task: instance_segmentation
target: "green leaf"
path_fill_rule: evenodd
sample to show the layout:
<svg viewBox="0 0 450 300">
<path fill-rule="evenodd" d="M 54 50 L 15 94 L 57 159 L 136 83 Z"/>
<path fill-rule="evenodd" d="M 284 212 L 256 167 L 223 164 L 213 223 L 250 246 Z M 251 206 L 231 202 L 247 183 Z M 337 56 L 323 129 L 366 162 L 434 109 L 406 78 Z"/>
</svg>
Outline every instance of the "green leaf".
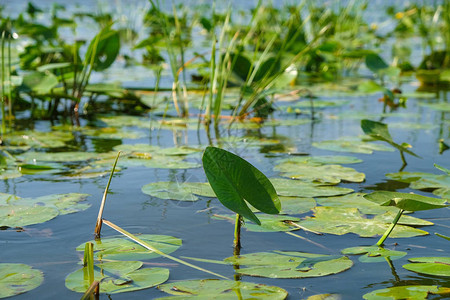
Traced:
<svg viewBox="0 0 450 300">
<path fill-rule="evenodd" d="M 415 194 L 409 193 L 404 193 L 384 191 L 377 191 L 366 195 L 365 194 L 364 198 L 373 202 L 377 203 L 382 206 L 394 206 L 400 209 L 408 211 L 415 211 L 426 210 L 445 207 L 448 206 L 445 199 L 433 198 Z"/>
<path fill-rule="evenodd" d="M 40 94 L 45 94 L 50 92 L 54 88 L 58 85 L 58 81 L 55 75 L 51 73 L 34 72 L 26 74 L 23 78 L 22 86 L 25 91 L 31 91 Z"/>
<path fill-rule="evenodd" d="M 293 222 L 297 222 L 301 220 L 298 218 L 288 216 L 276 215 L 257 215 L 261 222 L 261 225 L 256 225 L 252 223 L 245 223 L 244 227 L 249 231 L 256 232 L 283 232 L 295 230 L 299 228 L 289 224 L 288 221 Z"/>
<path fill-rule="evenodd" d="M 435 163 L 434 165 L 435 167 L 436 168 L 445 173 L 448 175 L 450 175 L 450 169 L 446 168 Z"/>
<path fill-rule="evenodd" d="M 248 162 L 238 156 L 219 148 L 211 147 L 207 147 L 202 158 L 204 169 L 209 182 L 217 197 L 224 206 L 236 213 L 260 225 L 259 220 L 246 204 L 245 201 L 249 202 L 252 206 L 265 213 L 276 214 L 280 212 L 281 206 L 279 199 L 272 184 L 266 176 Z"/>
<path fill-rule="evenodd" d="M 195 280 L 181 281 L 162 285 L 157 287 L 162 291 L 176 296 L 172 297 L 157 298 L 160 299 L 180 299 L 191 298 L 208 300 L 206 299 L 234 299 L 238 298 L 243 299 L 270 299 L 281 300 L 286 298 L 288 294 L 284 289 L 278 287 L 239 281 L 206 279 L 202 280 Z"/>
<path fill-rule="evenodd" d="M 401 152 L 405 152 L 413 156 L 418 157 L 415 153 L 409 150 L 404 146 L 398 144 L 393 141 L 391 136 L 388 130 L 388 125 L 381 122 L 371 121 L 364 118 L 361 122 L 361 127 L 365 134 L 366 134 L 377 140 L 384 141 L 396 148 Z"/>
<path fill-rule="evenodd" d="M 45 222 L 50 220 L 56 217 L 59 213 L 57 209 L 51 207 L 39 206 L 12 205 L 11 205 L 6 206 L 0 206 L 0 226 L 17 227 L 22 227 L 26 226 Z"/>
<path fill-rule="evenodd" d="M 390 147 L 386 147 L 388 146 L 372 143 L 370 143 L 357 138 L 352 138 L 344 137 L 337 140 L 332 140 L 317 142 L 313 142 L 311 146 L 322 149 L 331 151 L 356 153 L 371 154 L 375 151 L 395 151 Z"/>
<path fill-rule="evenodd" d="M 309 197 L 306 198 L 302 197 L 292 197 L 280 196 L 279 198 L 281 202 L 282 209 L 280 213 L 281 214 L 302 214 L 307 212 L 314 208 L 316 206 L 316 202 L 313 198 Z"/>
<path fill-rule="evenodd" d="M 353 189 L 331 186 L 326 186 L 309 182 L 304 182 L 297 180 L 275 178 L 270 180 L 275 188 L 279 196 L 298 197 L 312 197 L 333 196 L 347 194 L 353 192 Z"/>
<path fill-rule="evenodd" d="M 34 289 L 42 284 L 44 277 L 42 272 L 38 270 L 34 269 L 30 266 L 24 264 L 12 263 L 0 263 L 0 298 L 5 298 L 21 294 Z"/>
<path fill-rule="evenodd" d="M 223 260 L 231 264 L 240 266 L 237 272 L 244 275 L 273 278 L 296 278 L 319 277 L 342 272 L 350 268 L 353 264 L 351 260 L 343 256 L 324 255 L 300 252 L 293 252 L 275 251 L 275 253 L 271 252 L 262 252 L 230 257 Z"/>
<path fill-rule="evenodd" d="M 375 73 L 379 73 L 380 71 L 385 69 L 389 67 L 383 59 L 378 55 L 374 53 L 370 53 L 369 55 L 368 53 L 365 59 L 365 63 L 368 69 Z"/>
<path fill-rule="evenodd" d="M 402 265 L 406 269 L 418 273 L 436 276 L 450 277 L 450 257 L 421 257 L 417 258 L 410 258 L 409 261 L 413 263 Z"/>
<path fill-rule="evenodd" d="M 435 233 L 436 235 L 440 237 L 450 241 L 450 237 L 448 236 L 443 235 L 438 233 Z"/>
<path fill-rule="evenodd" d="M 427 107 L 431 109 L 440 111 L 445 112 L 450 112 L 450 103 L 445 102 L 442 102 L 438 103 L 419 103 L 420 106 Z"/>
<path fill-rule="evenodd" d="M 311 217 L 299 222 L 299 225 L 311 230 L 326 233 L 341 235 L 349 233 L 355 233 L 362 237 L 372 237 L 378 235 L 382 235 L 390 225 L 390 221 L 393 221 L 385 217 L 377 216 L 371 219 L 365 217 L 355 208 L 323 207 L 317 207 L 313 209 L 314 213 L 314 217 Z M 391 234 L 392 237 L 409 237 L 429 234 L 425 231 L 404 225 L 397 225 L 394 229 Z"/>
<path fill-rule="evenodd" d="M 95 58 L 94 63 L 94 71 L 101 71 L 107 69 L 115 60 L 119 52 L 120 48 L 120 36 L 118 31 L 112 30 L 110 26 L 107 26 L 100 31 L 93 39 L 89 45 L 88 48 L 85 59 L 88 63 L 91 59 L 92 54 Z"/>
<path fill-rule="evenodd" d="M 335 164 L 354 164 L 361 163 L 362 160 L 352 156 L 334 156 L 328 155 L 330 156 L 309 156 L 291 157 L 277 161 L 278 164 L 285 163 L 302 163 L 310 165 L 315 165 L 320 166 L 318 165 Z"/>
<path fill-rule="evenodd" d="M 427 299 L 429 294 L 438 295 L 445 295 L 450 294 L 450 288 L 433 286 L 416 285 L 414 286 L 400 286 L 382 289 L 376 290 L 362 296 L 367 300 L 381 300 L 385 299 L 388 300 L 392 300 L 415 299 L 413 300 Z"/>
<path fill-rule="evenodd" d="M 171 182 L 153 182 L 155 183 L 150 183 L 142 187 L 142 192 L 149 195 L 162 199 L 166 199 L 182 201 L 196 201 L 200 199 L 194 195 L 199 195 L 209 197 L 215 197 L 215 194 L 211 187 L 208 183 L 199 183 L 187 182 L 183 183 Z"/>
<path fill-rule="evenodd" d="M 374 81 L 372 80 L 367 80 L 369 81 L 364 81 L 364 82 L 358 85 L 358 91 L 365 93 L 372 93 L 381 92 L 385 90 L 385 88 Z"/>
<path fill-rule="evenodd" d="M 98 264 L 94 266 L 94 279 L 100 282 L 100 293 L 105 293 L 112 294 L 140 290 L 149 288 L 165 282 L 169 277 L 169 270 L 164 268 L 146 268 L 140 269 L 142 262 L 136 261 L 125 261 L 123 262 L 107 262 Z M 67 288 L 73 291 L 83 293 L 88 289 L 90 285 L 88 276 L 85 275 L 88 274 L 87 266 L 70 274 L 66 277 L 65 284 Z"/>
<path fill-rule="evenodd" d="M 127 239 L 120 237 L 113 237 L 111 238 L 105 238 L 88 241 L 94 243 L 94 255 L 99 259 L 122 260 L 146 260 L 161 256 Z M 171 236 L 161 235 L 155 235 L 145 234 L 143 235 L 138 235 L 138 237 L 152 246 L 166 254 L 176 251 L 182 244 L 182 240 Z M 76 248 L 77 251 L 84 251 L 85 242 Z"/>
<path fill-rule="evenodd" d="M 332 184 L 336 184 L 342 181 L 353 182 L 363 182 L 365 179 L 365 174 L 357 172 L 355 169 L 338 165 L 325 165 L 317 166 L 301 163 L 285 162 L 275 166 L 274 170 L 282 172 L 282 176 L 291 178 L 292 179 L 299 179 L 303 181 L 310 181 L 318 183 Z"/>
<path fill-rule="evenodd" d="M 352 193 L 347 195 L 332 197 L 316 198 L 317 203 L 323 206 L 335 207 L 346 208 L 357 208 L 361 213 L 366 214 L 382 214 L 388 211 L 397 213 L 398 209 L 391 207 L 387 207 L 381 206 L 377 204 L 367 200 L 363 196 L 366 194 L 362 193 Z"/>
<path fill-rule="evenodd" d="M 359 246 L 355 247 L 352 247 L 341 250 L 341 253 L 345 255 L 364 255 L 359 257 L 359 261 L 364 262 L 378 262 L 385 261 L 386 258 L 389 258 L 391 260 L 395 260 L 403 257 L 408 253 L 401 251 L 397 251 L 391 250 L 376 246 Z"/>
</svg>

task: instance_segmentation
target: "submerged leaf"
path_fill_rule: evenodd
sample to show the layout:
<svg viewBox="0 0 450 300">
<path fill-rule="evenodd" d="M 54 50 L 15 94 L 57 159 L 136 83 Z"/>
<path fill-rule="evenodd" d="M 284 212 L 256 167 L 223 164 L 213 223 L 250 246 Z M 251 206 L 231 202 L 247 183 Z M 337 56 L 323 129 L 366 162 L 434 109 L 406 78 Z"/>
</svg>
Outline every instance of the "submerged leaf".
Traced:
<svg viewBox="0 0 450 300">
<path fill-rule="evenodd" d="M 41 285 L 44 279 L 43 273 L 41 271 L 34 269 L 30 266 L 24 264 L 14 263 L 0 263 L 0 298 L 4 298 L 13 296 L 27 292 Z"/>
<path fill-rule="evenodd" d="M 208 279 L 202 280 L 192 280 L 175 282 L 158 286 L 158 289 L 175 296 L 171 297 L 157 298 L 160 299 L 183 299 L 187 298 L 204 299 L 235 299 L 240 296 L 243 299 L 251 299 L 257 297 L 257 299 L 270 299 L 281 300 L 286 298 L 288 294 L 284 289 L 278 287 L 239 281 Z"/>
<path fill-rule="evenodd" d="M 203 155 L 203 165 L 207 178 L 217 197 L 222 204 L 229 209 L 258 224 L 260 224 L 258 219 L 245 202 L 246 201 L 254 207 L 262 212 L 272 214 L 276 214 L 280 212 L 281 206 L 279 199 L 272 184 L 266 176 L 248 162 L 238 156 L 219 148 L 211 147 L 207 147 Z"/>
<path fill-rule="evenodd" d="M 450 257 L 421 257 L 417 258 L 412 258 L 408 259 L 413 263 L 402 265 L 406 269 L 418 273 L 436 276 L 450 277 Z"/>
<path fill-rule="evenodd" d="M 100 293 L 105 293 L 112 294 L 139 290 L 149 288 L 165 282 L 169 277 L 169 270 L 164 268 L 146 268 L 140 269 L 143 262 L 135 261 L 118 262 L 106 262 L 95 265 L 94 272 L 94 280 L 101 282 L 100 287 Z M 67 288 L 73 291 L 83 293 L 90 287 L 89 277 L 85 275 L 88 273 L 87 266 L 70 274 L 66 278 L 65 283 Z"/>
<path fill-rule="evenodd" d="M 236 270 L 239 274 L 254 276 L 273 278 L 296 278 L 319 277 L 342 272 L 350 268 L 353 264 L 351 260 L 343 256 L 324 255 L 300 252 L 295 252 L 275 251 L 275 253 L 271 252 L 262 252 L 230 257 L 223 260 L 234 265 L 240 265 L 240 269 Z"/>
</svg>

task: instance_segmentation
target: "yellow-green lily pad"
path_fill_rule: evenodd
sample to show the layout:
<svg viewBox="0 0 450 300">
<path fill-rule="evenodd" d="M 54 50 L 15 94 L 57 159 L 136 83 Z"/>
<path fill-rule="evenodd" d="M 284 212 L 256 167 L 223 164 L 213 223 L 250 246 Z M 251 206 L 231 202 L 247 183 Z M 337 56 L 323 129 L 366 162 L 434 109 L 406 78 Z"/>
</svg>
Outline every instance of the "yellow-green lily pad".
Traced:
<svg viewBox="0 0 450 300">
<path fill-rule="evenodd" d="M 352 193 L 347 195 L 331 197 L 316 198 L 317 203 L 323 206 L 335 207 L 346 208 L 357 208 L 361 213 L 366 214 L 382 214 L 389 211 L 397 213 L 398 209 L 393 207 L 381 206 L 377 204 L 367 200 L 363 196 L 366 194 L 362 193 Z"/>
<path fill-rule="evenodd" d="M 416 258 L 410 258 L 409 261 L 413 263 L 402 265 L 406 269 L 418 273 L 436 276 L 450 277 L 450 257 L 420 257 Z"/>
<path fill-rule="evenodd" d="M 209 183 L 189 182 L 180 183 L 174 182 L 154 182 L 143 186 L 141 190 L 144 193 L 161 199 L 165 199 L 183 201 L 196 201 L 200 199 L 195 195 L 199 195 L 209 197 L 215 197 L 215 194 L 211 187 Z"/>
<path fill-rule="evenodd" d="M 341 253 L 345 255 L 363 255 L 359 257 L 359 261 L 364 262 L 376 262 L 385 261 L 386 258 L 389 258 L 391 260 L 395 260 L 404 257 L 407 253 L 402 251 L 398 251 L 387 249 L 377 246 L 358 246 L 356 247 L 352 247 L 341 250 Z"/>
<path fill-rule="evenodd" d="M 329 186 L 317 184 L 309 182 L 304 182 L 297 180 L 274 178 L 270 179 L 270 180 L 275 188 L 277 193 L 279 196 L 298 197 L 313 197 L 334 196 L 346 194 L 353 192 L 352 189 L 333 186 Z"/>
<path fill-rule="evenodd" d="M 0 263 L 0 298 L 5 298 L 10 297 L 30 291 L 41 285 L 44 279 L 43 273 L 39 270 L 35 269 L 28 265 L 17 263 Z"/>
<path fill-rule="evenodd" d="M 362 296 L 367 300 L 397 300 L 412 299 L 416 300 L 427 299 L 429 295 L 450 295 L 450 288 L 434 286 L 415 285 L 417 286 L 400 286 L 382 289 L 376 290 Z"/>
<path fill-rule="evenodd" d="M 236 256 L 226 258 L 224 261 L 234 265 L 238 265 L 241 267 L 235 272 L 244 275 L 273 278 L 296 278 L 319 277 L 339 273 L 351 268 L 353 264 L 351 260 L 344 256 L 326 255 L 298 252 L 273 251 L 275 252 L 263 252 L 247 254 L 236 257 Z"/>
<path fill-rule="evenodd" d="M 268 299 L 281 300 L 286 298 L 288 294 L 284 289 L 274 286 L 270 286 L 262 284 L 257 284 L 248 282 L 225 280 L 206 279 L 202 280 L 188 280 L 165 284 L 157 287 L 162 291 L 176 296 L 159 298 L 160 300 L 193 298 L 198 299 L 219 299 L 223 300 L 232 299 Z"/>
<path fill-rule="evenodd" d="M 94 244 L 94 254 L 98 259 L 121 260 L 145 260 L 161 256 L 123 237 L 112 237 L 110 238 L 103 238 L 90 241 Z M 137 236 L 141 239 L 157 249 L 167 254 L 174 252 L 182 245 L 182 240 L 171 236 L 144 234 Z M 84 251 L 85 243 L 83 243 L 76 248 L 77 251 Z"/>
<path fill-rule="evenodd" d="M 50 220 L 56 217 L 59 213 L 57 209 L 51 207 L 41 206 L 12 205 L 5 206 L 0 206 L 0 226 L 15 227 L 22 227 L 30 225 L 42 223 Z"/>
<path fill-rule="evenodd" d="M 344 137 L 336 140 L 329 140 L 318 142 L 311 143 L 313 144 L 311 145 L 317 148 L 331 151 L 344 152 L 356 153 L 371 154 L 375 151 L 388 151 L 392 152 L 394 149 L 388 146 L 371 142 L 367 142 L 362 140 L 358 138 L 350 137 Z"/>
<path fill-rule="evenodd" d="M 107 262 L 94 265 L 94 280 L 100 281 L 100 293 L 105 293 L 112 294 L 140 290 L 149 288 L 165 282 L 169 277 L 169 270 L 165 268 L 140 268 L 144 264 L 139 261 L 117 261 L 115 262 Z M 66 277 L 65 284 L 68 289 L 76 292 L 83 293 L 88 289 L 90 285 L 88 273 L 88 268 L 87 266 L 70 274 Z"/>
</svg>

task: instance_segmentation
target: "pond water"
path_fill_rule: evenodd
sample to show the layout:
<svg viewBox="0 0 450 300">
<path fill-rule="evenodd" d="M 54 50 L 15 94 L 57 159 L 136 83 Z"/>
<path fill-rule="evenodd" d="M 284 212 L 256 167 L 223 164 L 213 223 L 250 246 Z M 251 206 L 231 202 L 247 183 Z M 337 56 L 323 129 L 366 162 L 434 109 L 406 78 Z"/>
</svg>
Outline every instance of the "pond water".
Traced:
<svg viewBox="0 0 450 300">
<path fill-rule="evenodd" d="M 126 152 L 119 160 L 120 169 L 114 174 L 103 217 L 132 233 L 167 235 L 182 239 L 182 245 L 172 256 L 216 260 L 222 260 L 233 255 L 233 223 L 216 217 L 229 213 L 216 198 L 198 196 L 198 201 L 168 200 L 142 193 L 142 186 L 156 182 L 174 182 L 180 187 L 171 189 L 176 194 L 189 182 L 206 182 L 201 157 L 203 149 L 211 144 L 228 150 L 247 160 L 270 178 L 283 178 L 276 168 L 282 159 L 329 155 L 344 155 L 361 159 L 361 163 L 345 165 L 365 174 L 365 181 L 355 183 L 341 182 L 337 186 L 363 193 L 381 190 L 415 193 L 433 197 L 432 190 L 413 190 L 408 184 L 390 179 L 385 174 L 400 172 L 402 162 L 398 151 L 375 151 L 371 154 L 355 153 L 362 134 L 360 119 L 370 119 L 387 123 L 394 142 L 410 144 L 418 157 L 405 154 L 407 163 L 402 171 L 444 174 L 432 165 L 437 164 L 450 169 L 450 150 L 441 152 L 438 144 L 441 139 L 448 143 L 450 138 L 450 113 L 448 109 L 438 110 L 433 104 L 448 103 L 449 91 L 440 89 L 423 89 L 415 77 L 403 77 L 399 87 L 408 99 L 405 107 L 383 113 L 382 93 L 357 93 L 354 86 L 368 78 L 348 78 L 335 83 L 312 83 L 295 86 L 292 90 L 307 88 L 314 94 L 314 111 L 312 115 L 309 99 L 299 95 L 277 95 L 276 110 L 264 124 L 236 121 L 230 129 L 225 122 L 208 136 L 202 124 L 197 129 L 198 106 L 192 104 L 188 123 L 169 123 L 176 110 L 170 108 L 163 117 L 164 106 L 159 111 L 130 116 L 123 114 L 101 115 L 80 119 L 80 126 L 69 126 L 68 120 L 44 121 L 31 121 L 27 112 L 17 115 L 17 127 L 24 131 L 23 135 L 37 141 L 34 145 L 26 141 L 36 153 L 28 155 L 20 148 L 4 148 L 25 162 L 56 166 L 54 170 L 26 173 L 19 177 L 0 180 L 0 192 L 26 198 L 35 198 L 52 194 L 80 193 L 89 194 L 86 201 L 91 207 L 74 213 L 60 215 L 46 222 L 17 228 L 0 228 L 1 262 L 28 264 L 44 273 L 42 285 L 13 299 L 78 299 L 81 294 L 68 290 L 65 285 L 66 276 L 79 269 L 83 254 L 75 249 L 92 239 L 98 211 L 114 157 L 119 149 Z M 405 238 L 387 238 L 386 248 L 407 252 L 406 256 L 396 260 L 366 263 L 358 260 L 359 256 L 349 256 L 354 265 L 344 272 L 318 278 L 282 279 L 242 276 L 239 280 L 277 286 L 289 292 L 288 299 L 305 299 L 312 295 L 330 293 L 339 295 L 340 299 L 361 299 L 363 295 L 377 289 L 408 285 L 425 285 L 450 286 L 450 277 L 423 275 L 409 271 L 402 267 L 412 257 L 434 257 L 449 256 L 449 242 L 434 233 L 450 236 L 449 207 L 417 212 L 409 215 L 435 223 L 431 226 L 420 226 L 428 235 Z M 350 247 L 374 245 L 380 237 L 361 237 L 354 233 L 339 235 L 327 233 L 320 235 L 304 230 L 292 231 L 303 239 L 281 232 L 262 232 L 248 231 L 243 228 L 241 255 L 265 251 L 294 251 L 341 256 L 341 250 Z M 169 282 L 215 277 L 160 257 L 144 261 L 145 267 L 164 267 L 170 269 Z M 102 294 L 100 299 L 152 299 L 168 296 L 156 287 L 139 291 L 109 295 Z M 234 266 L 188 260 L 198 265 L 232 279 L 235 274 Z M 320 142 L 348 138 L 354 138 L 345 153 L 319 147 Z M 150 154 L 153 158 L 129 159 L 130 146 L 139 144 L 155 146 L 151 151 L 136 150 L 135 156 Z M 52 159 L 43 154 L 69 152 L 80 159 Z M 150 86 L 154 79 L 124 81 L 125 86 Z M 166 148 L 175 151 L 195 150 L 186 155 L 167 156 Z M 305 212 L 290 215 L 305 220 L 315 215 L 310 209 Z M 118 236 L 110 227 L 103 226 L 102 237 Z M 197 104 L 201 95 L 190 91 L 187 98 Z M 314 197 L 319 206 L 327 206 L 327 197 Z M 236 101 L 238 91 L 231 89 L 228 96 L 230 101 Z M 93 80 L 111 79 L 112 75 L 99 74 Z M 44 146 L 59 142 L 63 145 L 55 148 Z M 136 69 L 121 70 L 127 74 L 137 73 Z M 157 94 L 157 101 L 171 94 Z M 445 299 L 445 296 L 430 296 L 429 299 Z M 83 158 L 88 153 L 95 153 L 89 158 Z M 120 73 L 120 65 L 112 70 Z M 59 135 L 66 139 L 50 139 Z M 228 115 L 232 112 L 225 109 L 223 115 Z M 188 161 L 190 168 L 181 168 Z M 291 180 L 293 187 L 300 181 Z M 368 221 L 374 215 L 364 215 Z M 370 142 L 379 145 L 383 142 Z"/>
</svg>

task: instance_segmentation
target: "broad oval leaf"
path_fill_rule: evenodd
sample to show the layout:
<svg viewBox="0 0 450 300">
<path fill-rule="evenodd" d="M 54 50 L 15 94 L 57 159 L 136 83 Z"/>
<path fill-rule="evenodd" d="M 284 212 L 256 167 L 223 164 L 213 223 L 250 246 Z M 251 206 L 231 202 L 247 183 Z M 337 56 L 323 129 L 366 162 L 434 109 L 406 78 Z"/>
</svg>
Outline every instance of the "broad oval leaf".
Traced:
<svg viewBox="0 0 450 300">
<path fill-rule="evenodd" d="M 376 290 L 362 296 L 367 300 L 376 300 L 387 299 L 394 300 L 413 299 L 418 300 L 423 299 L 427 299 L 429 294 L 438 295 L 445 295 L 450 294 L 450 288 L 433 286 L 416 285 L 414 286 L 400 286 L 382 289 Z"/>
<path fill-rule="evenodd" d="M 341 250 L 341 253 L 345 255 L 364 255 L 359 257 L 359 261 L 364 262 L 376 262 L 385 261 L 386 258 L 389 258 L 391 260 L 395 260 L 405 256 L 407 253 L 402 251 L 398 251 L 387 249 L 377 246 L 359 246 L 357 247 L 352 247 Z"/>
<path fill-rule="evenodd" d="M 373 202 L 377 203 L 382 206 L 394 206 L 400 209 L 408 211 L 415 211 L 426 210 L 445 207 L 448 206 L 445 199 L 434 198 L 410 193 L 404 193 L 385 191 L 377 191 L 363 196 L 364 198 Z"/>
<path fill-rule="evenodd" d="M 0 298 L 4 298 L 14 296 L 31 290 L 41 285 L 43 281 L 44 277 L 42 272 L 28 265 L 17 263 L 0 263 Z"/>
<path fill-rule="evenodd" d="M 408 259 L 413 263 L 403 265 L 403 268 L 418 273 L 436 276 L 450 277 L 450 257 L 421 257 L 417 258 L 412 258 Z"/>
<path fill-rule="evenodd" d="M 179 183 L 175 182 L 155 182 L 144 185 L 141 189 L 143 193 L 162 199 L 166 199 L 182 201 L 196 201 L 200 199 L 196 195 L 204 196 L 209 197 L 215 197 L 215 194 L 208 183 L 192 182 Z"/>
<path fill-rule="evenodd" d="M 284 179 L 278 178 L 270 179 L 277 191 L 278 195 L 282 196 L 295 197 L 311 197 L 334 196 L 347 194 L 353 192 L 353 189 L 333 186 L 322 185 L 309 182 L 303 182 L 298 180 Z"/>
<path fill-rule="evenodd" d="M 146 260 L 161 256 L 139 245 L 132 241 L 122 237 L 112 237 L 110 238 L 103 238 L 89 241 L 94 244 L 94 255 L 99 259 L 122 260 Z M 182 240 L 173 236 L 160 235 L 142 234 L 137 236 L 142 240 L 146 242 L 155 248 L 166 254 L 169 254 L 177 250 L 182 244 Z M 77 251 L 84 251 L 85 242 L 76 248 Z"/>
<path fill-rule="evenodd" d="M 105 293 L 112 294 L 139 290 L 149 288 L 165 282 L 169 277 L 169 270 L 165 268 L 144 268 L 140 269 L 143 263 L 138 261 L 125 261 L 121 262 L 107 262 L 95 265 L 94 272 L 94 280 L 101 282 L 100 287 L 100 293 Z M 88 289 L 90 285 L 87 267 L 83 267 L 67 276 L 65 282 L 67 288 L 73 291 L 83 293 Z"/>
<path fill-rule="evenodd" d="M 41 223 L 48 221 L 56 217 L 59 213 L 57 209 L 51 207 L 41 206 L 14 205 L 9 205 L 7 206 L 0 206 L 0 226 L 17 227 L 21 227 Z"/>
<path fill-rule="evenodd" d="M 249 202 L 252 206 L 264 213 L 275 214 L 279 213 L 281 209 L 281 204 L 274 187 L 267 177 L 252 165 L 238 156 L 220 148 L 211 147 L 207 147 L 202 158 L 204 169 L 209 182 L 221 203 L 229 209 L 258 224 L 261 224 L 259 220 L 246 204 L 244 199 Z"/>
<path fill-rule="evenodd" d="M 187 298 L 216 299 L 236 299 L 238 294 L 243 299 L 260 299 L 281 300 L 286 298 L 288 294 L 284 289 L 274 286 L 270 286 L 262 284 L 257 284 L 248 282 L 225 280 L 205 279 L 203 280 L 188 280 L 165 284 L 157 287 L 162 291 L 176 296 L 171 297 L 157 298 L 160 299 L 183 299 Z"/>
</svg>

